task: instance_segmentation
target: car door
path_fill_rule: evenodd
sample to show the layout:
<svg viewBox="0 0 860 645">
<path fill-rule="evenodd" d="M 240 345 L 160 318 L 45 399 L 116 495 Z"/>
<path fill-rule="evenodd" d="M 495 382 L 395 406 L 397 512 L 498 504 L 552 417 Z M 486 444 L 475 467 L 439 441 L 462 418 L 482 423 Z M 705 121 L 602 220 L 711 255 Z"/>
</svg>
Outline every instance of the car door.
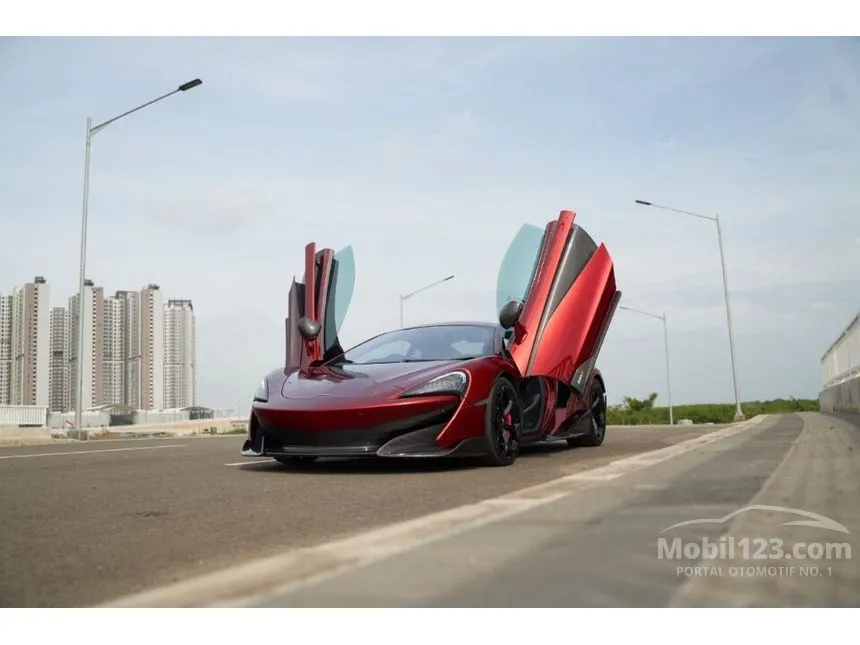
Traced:
<svg viewBox="0 0 860 645">
<path fill-rule="evenodd" d="M 616 287 L 613 261 L 605 245 L 597 245 L 585 229 L 575 223 L 575 213 L 563 210 L 559 217 L 543 229 L 527 224 L 522 227 L 507 250 L 500 268 L 497 285 L 497 303 L 500 309 L 510 300 L 520 300 L 522 308 L 517 320 L 517 330 L 508 350 L 522 375 L 551 377 L 570 385 L 581 395 L 589 386 L 597 356 L 621 296 Z"/>
<path fill-rule="evenodd" d="M 285 322 L 286 344 L 286 356 L 285 365 L 288 370 L 305 369 L 314 361 L 327 360 L 343 352 L 338 336 L 353 295 L 355 280 L 355 265 L 352 247 L 348 246 L 336 253 L 328 247 L 317 251 L 315 242 L 305 246 L 305 268 L 302 282 L 297 282 L 294 276 L 288 298 L 288 315 Z M 319 325 L 319 332 L 311 338 L 303 337 L 299 329 L 299 320 L 306 318 Z"/>
</svg>

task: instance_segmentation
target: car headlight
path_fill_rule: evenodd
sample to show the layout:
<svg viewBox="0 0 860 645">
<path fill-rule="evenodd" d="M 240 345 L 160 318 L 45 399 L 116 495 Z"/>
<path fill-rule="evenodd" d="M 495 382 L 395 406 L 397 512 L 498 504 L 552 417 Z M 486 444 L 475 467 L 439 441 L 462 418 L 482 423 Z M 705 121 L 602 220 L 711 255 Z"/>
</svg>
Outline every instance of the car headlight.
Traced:
<svg viewBox="0 0 860 645">
<path fill-rule="evenodd" d="M 466 373 L 461 371 L 456 371 L 441 375 L 408 390 L 401 395 L 401 397 L 422 396 L 428 396 L 444 394 L 452 394 L 461 395 L 465 390 L 468 381 L 468 377 Z"/>
<path fill-rule="evenodd" d="M 263 402 L 267 402 L 269 394 L 268 389 L 267 379 L 264 377 L 259 385 L 255 391 L 253 399 L 254 401 Z"/>
</svg>

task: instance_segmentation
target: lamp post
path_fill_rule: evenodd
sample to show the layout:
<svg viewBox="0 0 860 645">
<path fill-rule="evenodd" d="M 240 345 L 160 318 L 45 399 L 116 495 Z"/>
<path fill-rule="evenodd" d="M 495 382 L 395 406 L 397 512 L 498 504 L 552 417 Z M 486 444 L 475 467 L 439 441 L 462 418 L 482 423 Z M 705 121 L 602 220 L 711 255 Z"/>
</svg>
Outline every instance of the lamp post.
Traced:
<svg viewBox="0 0 860 645">
<path fill-rule="evenodd" d="M 410 293 L 400 296 L 400 328 L 404 328 L 404 302 L 408 299 L 419 293 L 427 290 L 442 283 L 450 280 L 454 278 L 454 274 L 425 286 Z"/>
<path fill-rule="evenodd" d="M 731 362 L 734 393 L 736 408 L 734 421 L 743 421 L 745 416 L 741 408 L 737 376 L 735 352 L 727 277 L 719 215 L 710 216 L 660 205 L 648 201 L 636 199 L 634 203 L 690 216 L 715 222 L 721 262 L 723 285 Z"/>
<path fill-rule="evenodd" d="M 77 366 L 75 397 L 75 428 L 78 438 L 85 440 L 87 436 L 82 426 L 83 392 L 84 336 L 84 327 L 83 323 L 85 307 L 84 289 L 85 285 L 87 236 L 87 227 L 89 192 L 90 157 L 92 137 L 104 128 L 114 122 L 177 93 L 192 89 L 202 84 L 202 80 L 198 78 L 185 83 L 173 90 L 97 125 L 92 127 L 92 118 L 88 117 L 86 123 L 85 154 L 81 226 L 81 232 L 78 303 Z"/>
<path fill-rule="evenodd" d="M 659 319 L 663 322 L 666 369 L 667 391 L 669 414 L 669 424 L 674 426 L 673 408 L 672 404 L 670 368 L 669 349 L 666 314 L 659 315 L 652 313 L 620 305 L 618 308 L 643 315 Z"/>
</svg>

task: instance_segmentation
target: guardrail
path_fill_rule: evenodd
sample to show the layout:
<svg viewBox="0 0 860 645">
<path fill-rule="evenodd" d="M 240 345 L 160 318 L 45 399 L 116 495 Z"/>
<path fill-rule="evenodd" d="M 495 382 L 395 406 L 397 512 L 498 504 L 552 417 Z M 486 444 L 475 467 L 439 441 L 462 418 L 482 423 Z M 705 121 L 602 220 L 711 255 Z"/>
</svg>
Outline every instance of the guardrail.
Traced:
<svg viewBox="0 0 860 645">
<path fill-rule="evenodd" d="M 860 313 L 858 313 L 824 354 L 821 359 L 821 390 L 819 394 L 820 409 L 824 412 L 850 412 L 860 414 Z"/>
</svg>

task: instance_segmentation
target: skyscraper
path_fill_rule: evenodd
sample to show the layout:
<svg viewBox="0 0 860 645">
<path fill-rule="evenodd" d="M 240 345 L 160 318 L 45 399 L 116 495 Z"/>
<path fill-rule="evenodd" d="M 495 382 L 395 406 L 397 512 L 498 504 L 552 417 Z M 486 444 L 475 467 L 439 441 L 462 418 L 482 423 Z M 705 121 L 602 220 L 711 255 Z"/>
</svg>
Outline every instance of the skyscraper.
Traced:
<svg viewBox="0 0 860 645">
<path fill-rule="evenodd" d="M 140 409 L 158 409 L 163 407 L 164 399 L 164 309 L 162 296 L 159 285 L 150 284 L 140 291 L 140 380 L 141 386 Z"/>
<path fill-rule="evenodd" d="M 114 296 L 104 298 L 104 359 L 103 404 L 122 404 L 125 400 L 125 324 L 123 312 L 123 300 Z"/>
<path fill-rule="evenodd" d="M 49 286 L 43 277 L 37 276 L 32 283 L 28 283 L 14 290 L 12 294 L 11 319 L 11 368 L 9 402 L 14 405 L 49 406 L 49 381 L 50 357 L 49 353 L 50 331 L 50 297 Z"/>
<path fill-rule="evenodd" d="M 13 302 L 12 295 L 0 294 L 0 405 L 11 405 L 12 352 L 12 308 Z"/>
<path fill-rule="evenodd" d="M 179 408 L 196 405 L 196 333 L 193 307 L 191 300 L 169 300 L 164 313 L 164 327 L 165 359 L 164 368 L 165 391 L 164 408 Z"/>
<path fill-rule="evenodd" d="M 135 409 L 139 409 L 141 401 L 141 329 L 140 306 L 140 293 L 135 291 L 117 291 L 114 297 L 121 302 L 122 336 L 123 384 L 123 403 Z"/>
<path fill-rule="evenodd" d="M 63 307 L 55 307 L 51 309 L 50 326 L 50 352 L 49 409 L 53 412 L 64 412 L 69 410 L 71 406 L 69 391 L 69 322 L 67 310 Z"/>
<path fill-rule="evenodd" d="M 85 280 L 84 296 L 84 317 L 82 322 L 84 332 L 82 398 L 82 403 L 84 410 L 104 403 L 104 297 L 103 288 L 94 286 L 93 280 Z M 72 410 L 77 406 L 76 393 L 78 370 L 78 335 L 79 313 L 79 293 L 69 299 L 70 338 L 69 345 L 69 398 Z"/>
</svg>

